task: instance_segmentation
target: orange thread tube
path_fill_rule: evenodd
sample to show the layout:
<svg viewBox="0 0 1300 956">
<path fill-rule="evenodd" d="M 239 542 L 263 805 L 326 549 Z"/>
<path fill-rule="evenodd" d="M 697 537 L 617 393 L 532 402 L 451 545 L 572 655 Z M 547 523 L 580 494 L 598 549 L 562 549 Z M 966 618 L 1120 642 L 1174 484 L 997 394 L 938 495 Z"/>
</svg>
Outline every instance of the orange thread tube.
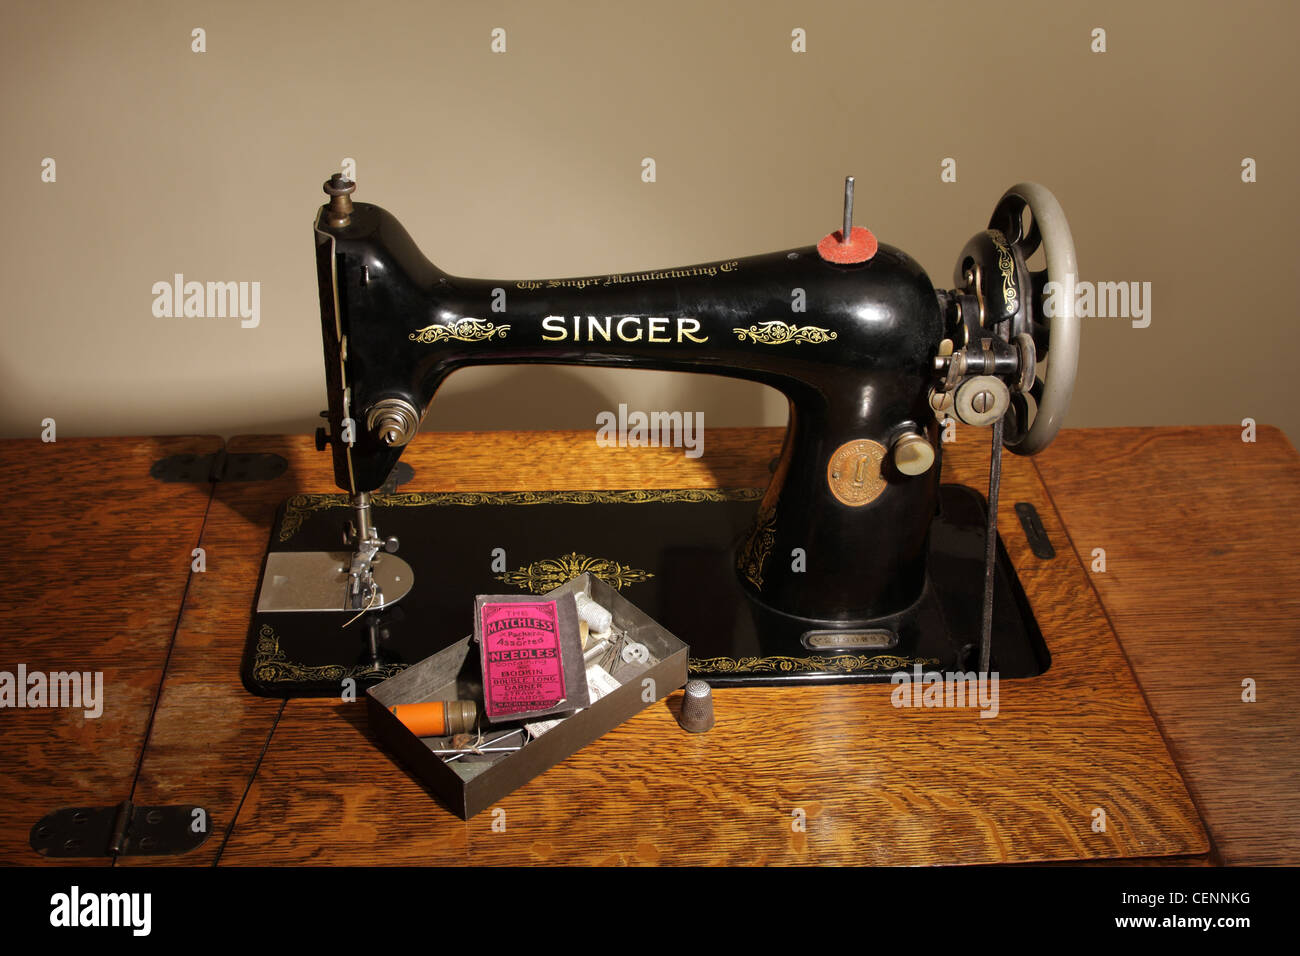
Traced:
<svg viewBox="0 0 1300 956">
<path fill-rule="evenodd" d="M 395 705 L 388 709 L 414 734 L 421 737 L 441 737 L 470 731 L 476 719 L 476 706 L 474 701 L 434 701 L 422 703 Z"/>
</svg>

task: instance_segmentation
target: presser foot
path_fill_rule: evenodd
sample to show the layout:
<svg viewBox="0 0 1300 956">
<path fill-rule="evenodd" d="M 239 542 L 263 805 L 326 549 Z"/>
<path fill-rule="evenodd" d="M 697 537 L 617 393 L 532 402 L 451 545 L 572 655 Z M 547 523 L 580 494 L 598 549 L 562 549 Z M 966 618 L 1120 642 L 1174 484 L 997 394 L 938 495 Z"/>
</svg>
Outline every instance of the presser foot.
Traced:
<svg viewBox="0 0 1300 956">
<path fill-rule="evenodd" d="M 314 552 L 272 552 L 268 554 L 257 605 L 257 612 L 345 612 L 353 614 L 367 610 L 379 610 L 396 604 L 410 591 L 414 581 L 414 573 L 410 565 L 401 558 L 387 554 L 375 556 L 366 574 L 359 579 L 352 575 L 352 554 L 344 551 Z"/>
<path fill-rule="evenodd" d="M 414 574 L 410 565 L 394 554 L 398 547 L 397 537 L 381 538 L 372 521 L 370 495 L 364 492 L 353 498 L 355 523 L 349 520 L 344 533 L 344 543 L 353 546 L 352 552 L 272 552 L 268 555 L 258 602 L 258 611 L 345 611 L 357 615 L 393 605 L 409 592 L 414 582 Z"/>
<path fill-rule="evenodd" d="M 391 554 L 397 551 L 399 545 L 396 537 L 381 539 L 372 519 L 370 495 L 366 492 L 355 495 L 352 502 L 355 516 L 355 524 L 349 521 L 344 533 L 344 542 L 354 547 L 348 573 L 347 608 L 360 613 L 381 607 L 385 604 L 382 582 L 375 576 L 376 567 L 381 551 Z"/>
</svg>

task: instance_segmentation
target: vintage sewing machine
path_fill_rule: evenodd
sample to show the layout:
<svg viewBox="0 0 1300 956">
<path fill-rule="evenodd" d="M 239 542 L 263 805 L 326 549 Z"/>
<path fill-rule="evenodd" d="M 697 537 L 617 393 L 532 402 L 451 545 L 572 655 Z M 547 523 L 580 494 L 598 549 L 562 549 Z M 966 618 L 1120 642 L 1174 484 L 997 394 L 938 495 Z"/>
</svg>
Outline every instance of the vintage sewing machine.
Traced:
<svg viewBox="0 0 1300 956">
<path fill-rule="evenodd" d="M 1077 272 L 1070 230 L 1055 198 L 1040 185 L 1010 188 L 958 257 L 953 290 L 936 290 L 917 262 L 852 223 L 852 179 L 847 180 L 842 226 L 815 245 L 704 265 L 580 279 L 515 281 L 455 278 L 430 263 L 395 218 L 382 208 L 351 200 L 355 185 L 336 174 L 314 225 L 329 409 L 316 443 L 332 452 L 335 480 L 348 497 L 299 495 L 285 502 L 272 536 L 245 663 L 245 683 L 260 693 L 336 692 L 341 677 L 377 681 L 466 634 L 474 594 L 510 589 L 541 592 L 587 570 L 611 583 L 692 647 L 692 673 L 720 684 L 882 679 L 919 663 L 940 670 L 995 666 L 1005 678 L 1041 673 L 1049 659 L 1010 562 L 999 551 L 983 498 L 970 488 L 940 485 L 942 419 L 992 428 L 994 449 L 990 496 L 996 496 L 1000 447 L 1031 455 L 1051 442 L 1065 414 L 1075 377 L 1079 331 L 1070 302 L 1045 316 L 1045 285 Z M 649 491 L 625 488 L 611 472 L 606 492 L 399 493 L 391 476 L 442 381 L 463 366 L 509 363 L 573 364 L 715 373 L 766 383 L 789 397 L 789 428 L 768 489 Z M 1041 248 L 1046 267 L 1032 272 L 1026 262 Z"/>
</svg>

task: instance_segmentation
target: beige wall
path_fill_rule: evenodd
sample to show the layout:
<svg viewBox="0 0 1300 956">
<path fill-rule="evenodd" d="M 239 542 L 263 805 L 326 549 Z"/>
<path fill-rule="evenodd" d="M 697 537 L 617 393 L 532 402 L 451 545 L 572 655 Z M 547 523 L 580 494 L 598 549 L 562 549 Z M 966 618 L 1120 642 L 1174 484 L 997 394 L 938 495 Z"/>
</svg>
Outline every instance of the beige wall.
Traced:
<svg viewBox="0 0 1300 956">
<path fill-rule="evenodd" d="M 636 3 L 8 3 L 1 43 L 4 205 L 0 436 L 37 436 L 42 418 L 55 417 L 59 435 L 310 430 L 325 400 L 310 227 L 323 181 L 347 156 L 357 159 L 358 196 L 397 214 L 433 262 L 458 275 L 510 278 L 628 271 L 746 255 L 814 242 L 838 223 L 842 176 L 858 176 L 858 223 L 912 254 L 945 287 L 958 252 L 1008 185 L 1029 178 L 1053 189 L 1071 220 L 1083 279 L 1151 282 L 1151 327 L 1136 330 L 1126 319 L 1086 320 L 1071 426 L 1272 421 L 1300 440 L 1291 336 L 1297 251 L 1296 3 L 1058 3 L 714 3 Z M 458 372 L 436 400 L 425 428 L 588 427 L 605 408 L 703 410 L 707 424 L 781 423 L 785 402 L 763 387 L 709 377 L 601 370 L 500 368 Z M 151 286 L 180 272 L 190 279 L 261 282 L 261 325 L 244 330 L 236 319 L 155 318 Z M 507 53 L 489 52 L 491 28 L 506 28 Z M 1092 28 L 1106 28 L 1108 52 L 1089 52 Z M 939 181 L 942 158 L 957 159 L 957 183 Z M 1242 158 L 1258 160 L 1258 183 L 1241 182 Z M 640 160 L 656 159 L 658 182 L 641 183 Z M 789 51 L 794 27 L 807 30 L 807 54 Z M 206 29 L 207 53 L 190 52 L 192 28 Z M 42 158 L 56 160 L 57 182 L 41 182 Z"/>
</svg>

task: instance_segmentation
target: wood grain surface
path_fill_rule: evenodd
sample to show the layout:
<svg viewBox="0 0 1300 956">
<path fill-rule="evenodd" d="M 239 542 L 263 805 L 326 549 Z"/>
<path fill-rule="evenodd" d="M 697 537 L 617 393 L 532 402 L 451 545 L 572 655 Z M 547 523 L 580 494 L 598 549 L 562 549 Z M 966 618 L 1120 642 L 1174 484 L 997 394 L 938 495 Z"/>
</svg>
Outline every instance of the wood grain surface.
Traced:
<svg viewBox="0 0 1300 956">
<path fill-rule="evenodd" d="M 191 589 L 159 708 L 158 728 L 144 763 L 137 798 L 202 801 L 216 813 L 222 864 L 313 862 L 662 863 L 968 863 L 1199 855 L 1209 850 L 1198 816 L 1031 461 L 1009 458 L 1005 465 L 1001 515 L 1007 543 L 1053 656 L 1052 668 L 1038 679 L 1002 683 L 999 716 L 982 720 L 976 710 L 896 709 L 888 686 L 717 690 L 717 727 L 705 736 L 686 735 L 662 701 L 509 796 L 496 808 L 465 823 L 441 808 L 403 768 L 375 745 L 359 703 L 294 700 L 284 706 L 246 694 L 237 674 L 260 562 L 277 502 L 297 491 L 333 491 L 326 458 L 305 438 L 250 437 L 231 441 L 230 451 L 274 451 L 291 459 L 290 474 L 274 483 L 218 487 L 204 536 L 210 571 Z M 589 432 L 421 435 L 403 457 L 417 471 L 410 490 L 466 490 L 762 486 L 780 443 L 780 429 L 713 429 L 703 459 L 686 459 L 678 449 L 598 449 Z M 983 487 L 987 465 L 985 433 L 961 429 L 945 460 L 945 479 Z M 1033 557 L 1013 518 L 1014 501 L 1033 501 L 1062 554 L 1046 563 Z M 217 857 L 210 845 L 175 862 L 204 862 Z M 1106 830 L 1093 830 L 1097 810 L 1105 811 Z"/>
<path fill-rule="evenodd" d="M 0 485 L 6 489 L 0 574 L 12 599 L 0 622 L 0 670 L 15 674 L 20 663 L 33 672 L 102 672 L 103 708 L 100 717 L 87 717 L 85 708 L 3 709 L 0 716 L 0 864 L 31 864 L 42 860 L 29 846 L 29 830 L 45 813 L 65 807 L 114 805 L 129 797 L 178 616 L 212 488 L 211 484 L 163 483 L 149 476 L 154 461 L 173 454 L 210 454 L 222 448 L 220 437 L 172 437 L 168 438 L 61 439 L 49 444 L 34 440 L 0 441 Z M 59 861 L 81 866 L 111 863 L 108 857 Z"/>
<path fill-rule="evenodd" d="M 1188 782 L 1222 861 L 1231 864 L 1296 864 L 1300 859 L 1300 575 L 1300 457 L 1278 429 L 1261 426 L 1253 443 L 1243 442 L 1241 427 L 1138 428 L 1067 431 L 1035 461 L 1064 520 L 1080 558 L 1091 567 L 1095 549 L 1105 549 L 1105 572 L 1091 574 L 1122 644 Z M 1256 683 L 1255 702 L 1243 701 L 1243 680 Z"/>
<path fill-rule="evenodd" d="M 186 596 L 186 610 L 178 627 L 169 668 L 158 702 L 154 731 L 136 783 L 136 802 L 148 804 L 193 803 L 207 808 L 214 835 L 199 849 L 180 856 L 123 858 L 118 865 L 192 865 L 216 862 L 284 703 L 251 695 L 242 685 L 239 668 L 263 558 L 276 508 L 283 499 L 300 491 L 329 491 L 334 487 L 325 470 L 315 479 L 312 465 L 323 466 L 328 456 L 317 455 L 309 437 L 287 439 L 259 438 L 252 442 L 228 441 L 227 452 L 261 451 L 289 456 L 292 465 L 284 475 L 267 481 L 217 484 L 202 540 L 207 553 L 207 572 L 196 576 Z"/>
</svg>

